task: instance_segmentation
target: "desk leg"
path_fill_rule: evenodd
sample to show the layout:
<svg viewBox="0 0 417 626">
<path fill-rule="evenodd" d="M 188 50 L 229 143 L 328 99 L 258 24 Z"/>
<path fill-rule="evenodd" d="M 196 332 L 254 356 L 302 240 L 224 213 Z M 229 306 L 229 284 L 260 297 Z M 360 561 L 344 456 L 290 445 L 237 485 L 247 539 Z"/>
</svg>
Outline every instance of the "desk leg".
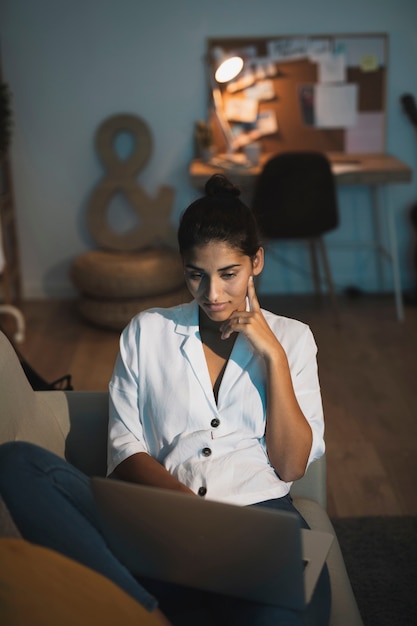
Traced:
<svg viewBox="0 0 417 626">
<path fill-rule="evenodd" d="M 390 205 L 387 209 L 388 213 L 387 217 L 388 221 L 388 231 L 393 271 L 393 276 L 394 286 L 397 317 L 399 321 L 404 321 L 404 311 L 401 287 L 398 253 L 395 219 L 394 211 Z"/>
<path fill-rule="evenodd" d="M 397 317 L 399 321 L 404 321 L 404 311 L 401 286 L 399 264 L 395 218 L 394 212 L 390 205 L 386 201 L 385 192 L 386 194 L 386 185 L 381 189 L 376 185 L 372 185 L 372 196 L 375 233 L 377 238 L 379 259 L 383 253 L 387 254 L 392 264 L 394 291 Z M 384 190 L 384 209 L 387 215 L 387 221 L 389 252 L 387 252 L 382 244 L 382 240 L 379 220 L 380 210 L 380 194 Z M 379 273 L 378 277 L 381 282 L 382 278 L 382 269 L 381 264 L 377 267 Z"/>
<path fill-rule="evenodd" d="M 385 285 L 382 254 L 387 252 L 384 250 L 383 241 L 381 230 L 380 207 L 379 195 L 378 194 L 380 190 L 377 185 L 370 185 L 372 211 L 374 234 L 375 239 L 374 241 L 376 252 L 376 260 L 377 280 L 380 291 L 383 291 L 384 285 Z"/>
</svg>

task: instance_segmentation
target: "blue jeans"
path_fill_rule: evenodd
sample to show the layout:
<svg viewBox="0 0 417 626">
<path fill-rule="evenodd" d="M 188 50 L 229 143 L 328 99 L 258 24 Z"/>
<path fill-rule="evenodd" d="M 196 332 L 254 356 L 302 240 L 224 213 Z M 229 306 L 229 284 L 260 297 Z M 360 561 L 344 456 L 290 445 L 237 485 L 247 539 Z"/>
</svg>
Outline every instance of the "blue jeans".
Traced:
<svg viewBox="0 0 417 626">
<path fill-rule="evenodd" d="M 24 539 L 54 550 L 106 576 L 150 611 L 159 606 L 175 626 L 207 626 L 216 625 L 263 626 L 310 625 L 325 626 L 329 621 L 330 591 L 327 568 L 323 572 L 309 607 L 302 613 L 180 587 L 151 580 L 135 578 L 112 553 L 100 531 L 97 512 L 88 477 L 64 460 L 50 452 L 32 444 L 23 442 L 11 442 L 0 445 L 0 493 Z M 265 502 L 260 505 L 295 511 L 289 498 Z"/>
</svg>

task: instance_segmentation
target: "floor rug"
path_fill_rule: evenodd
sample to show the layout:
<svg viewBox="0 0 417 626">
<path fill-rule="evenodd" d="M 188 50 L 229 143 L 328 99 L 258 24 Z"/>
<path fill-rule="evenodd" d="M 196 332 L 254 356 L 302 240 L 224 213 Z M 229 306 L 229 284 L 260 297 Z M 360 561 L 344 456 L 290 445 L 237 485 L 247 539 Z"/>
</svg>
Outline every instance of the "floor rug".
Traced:
<svg viewBox="0 0 417 626">
<path fill-rule="evenodd" d="M 415 626 L 417 622 L 417 517 L 410 516 L 400 517 L 376 517 L 340 518 L 332 520 L 343 554 L 345 562 L 363 621 L 365 626 Z"/>
</svg>

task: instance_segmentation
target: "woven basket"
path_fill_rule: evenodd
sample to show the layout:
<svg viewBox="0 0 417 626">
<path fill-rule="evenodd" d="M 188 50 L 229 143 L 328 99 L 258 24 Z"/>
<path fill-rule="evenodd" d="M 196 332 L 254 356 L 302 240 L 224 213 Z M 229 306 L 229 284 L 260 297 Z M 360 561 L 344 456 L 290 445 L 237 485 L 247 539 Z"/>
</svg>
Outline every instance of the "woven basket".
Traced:
<svg viewBox="0 0 417 626">
<path fill-rule="evenodd" d="M 181 257 L 177 251 L 166 248 L 156 248 L 136 253 L 122 253 L 100 250 L 90 251 L 78 257 L 74 262 L 71 269 L 71 278 L 73 283 L 82 294 L 99 298 L 113 299 L 122 298 L 138 298 L 168 293 L 180 288 L 184 285 L 184 275 Z"/>
<path fill-rule="evenodd" d="M 78 304 L 78 308 L 81 315 L 90 322 L 98 326 L 114 330 L 121 331 L 136 314 L 147 309 L 155 307 L 171 307 L 191 300 L 191 295 L 186 287 L 182 287 L 173 292 L 160 295 L 150 296 L 135 299 L 115 300 L 98 299 L 86 297 L 80 297 Z"/>
</svg>

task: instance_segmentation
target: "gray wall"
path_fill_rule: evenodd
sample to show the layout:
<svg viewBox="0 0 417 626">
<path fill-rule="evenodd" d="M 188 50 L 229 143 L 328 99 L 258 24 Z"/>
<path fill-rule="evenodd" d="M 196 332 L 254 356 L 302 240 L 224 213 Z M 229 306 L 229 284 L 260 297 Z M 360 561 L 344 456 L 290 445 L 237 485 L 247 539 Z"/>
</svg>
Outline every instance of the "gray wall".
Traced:
<svg viewBox="0 0 417 626">
<path fill-rule="evenodd" d="M 188 180 L 188 165 L 193 153 L 192 137 L 194 121 L 205 117 L 207 97 L 204 67 L 205 39 L 212 36 L 387 32 L 390 38 L 388 96 L 387 150 L 417 170 L 417 136 L 400 108 L 399 97 L 405 92 L 417 93 L 417 2 L 413 0 L 352 0 L 348 2 L 312 0 L 258 0 L 255 4 L 238 0 L 212 0 L 208 4 L 194 0 L 155 0 L 146 4 L 135 0 L 3 0 L 0 6 L 0 36 L 3 76 L 12 89 L 15 123 L 12 156 L 22 261 L 25 297 L 60 297 L 75 294 L 67 274 L 73 258 L 95 246 L 85 224 L 85 210 L 92 191 L 104 173 L 93 144 L 94 133 L 102 121 L 111 114 L 128 112 L 140 115 L 151 128 L 154 144 L 152 156 L 136 180 L 153 196 L 162 183 L 175 187 L 176 195 L 171 219 L 176 225 L 180 212 L 196 195 Z M 365 238 L 372 235 L 368 189 L 359 187 L 339 190 L 342 226 L 328 237 L 335 280 L 339 289 L 352 284 L 370 291 L 379 289 L 373 252 L 343 248 L 340 242 Z M 416 279 L 412 260 L 414 233 L 409 221 L 409 208 L 417 197 L 416 180 L 409 184 L 390 186 L 383 198 L 395 211 L 403 288 L 409 288 Z M 310 280 L 269 255 L 261 290 L 265 293 L 310 291 Z M 304 268 L 305 252 L 297 246 L 283 246 L 278 249 L 288 263 Z M 389 267 L 384 288 L 391 289 Z"/>
</svg>

